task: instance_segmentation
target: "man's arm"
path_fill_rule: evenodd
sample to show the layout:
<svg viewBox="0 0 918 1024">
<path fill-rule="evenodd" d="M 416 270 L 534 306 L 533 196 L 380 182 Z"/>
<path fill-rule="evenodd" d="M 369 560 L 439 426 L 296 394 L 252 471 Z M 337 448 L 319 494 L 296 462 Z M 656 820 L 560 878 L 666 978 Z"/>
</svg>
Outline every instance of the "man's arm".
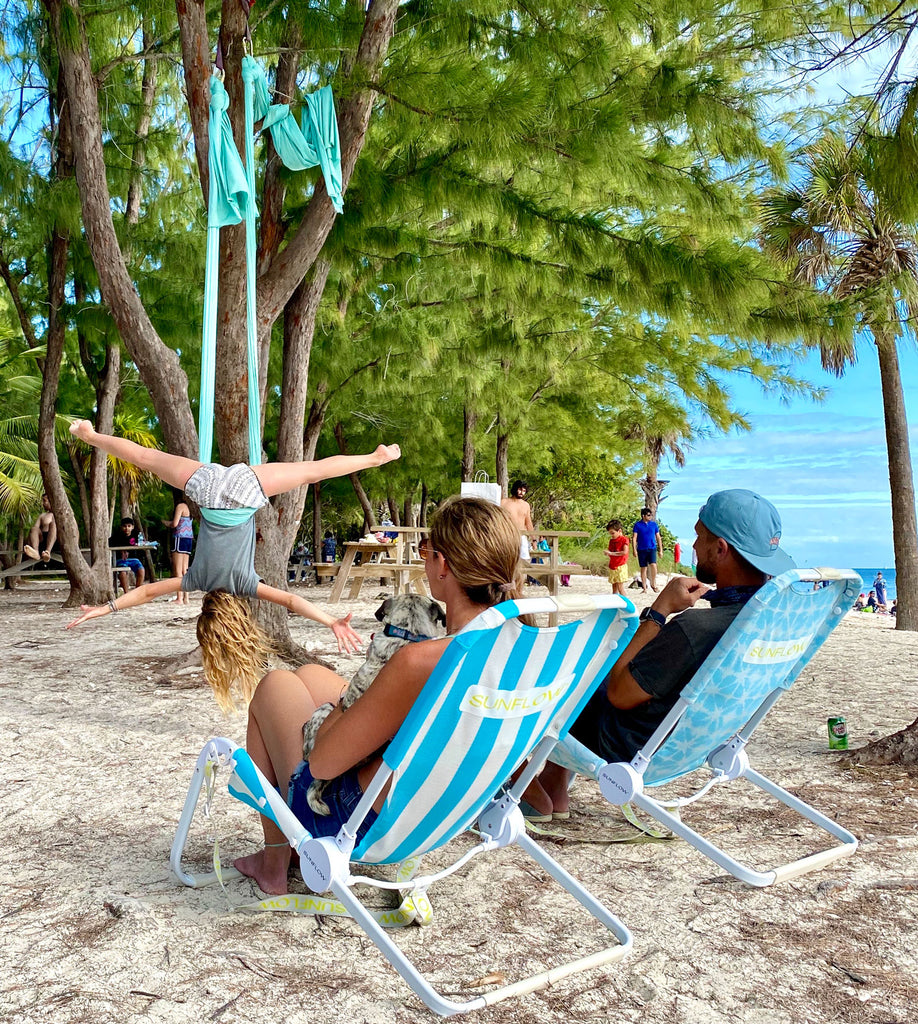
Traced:
<svg viewBox="0 0 918 1024">
<path fill-rule="evenodd" d="M 534 528 L 531 516 L 531 507 L 528 502 L 523 501 L 523 505 L 525 506 L 525 525 L 524 527 L 526 531 L 533 531 Z"/>
<path fill-rule="evenodd" d="M 607 684 L 607 697 L 614 707 L 624 710 L 629 710 L 653 698 L 636 681 L 630 671 L 630 664 L 637 654 L 656 638 L 662 627 L 651 620 L 642 621 L 632 639 L 609 673 Z M 665 617 L 691 607 L 708 591 L 708 587 L 693 578 L 679 576 L 671 579 L 651 607 Z"/>
<path fill-rule="evenodd" d="M 662 543 L 662 534 L 657 525 L 656 534 L 656 538 L 658 552 L 661 556 L 663 552 Z"/>
</svg>

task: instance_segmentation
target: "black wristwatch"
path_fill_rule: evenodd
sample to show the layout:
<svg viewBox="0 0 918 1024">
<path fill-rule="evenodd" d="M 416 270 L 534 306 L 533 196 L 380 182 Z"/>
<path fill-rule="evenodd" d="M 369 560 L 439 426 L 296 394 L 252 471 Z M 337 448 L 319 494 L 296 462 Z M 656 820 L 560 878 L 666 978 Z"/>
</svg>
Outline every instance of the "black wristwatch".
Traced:
<svg viewBox="0 0 918 1024">
<path fill-rule="evenodd" d="M 639 613 L 639 622 L 651 621 L 661 628 L 666 624 L 666 617 L 657 611 L 650 607 L 646 607 Z"/>
</svg>

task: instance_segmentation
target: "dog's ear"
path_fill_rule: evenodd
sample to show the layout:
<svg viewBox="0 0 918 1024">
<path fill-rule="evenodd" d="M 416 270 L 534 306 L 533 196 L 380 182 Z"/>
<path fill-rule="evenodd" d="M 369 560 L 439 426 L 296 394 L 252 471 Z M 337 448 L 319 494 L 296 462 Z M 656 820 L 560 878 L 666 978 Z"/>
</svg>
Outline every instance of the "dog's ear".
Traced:
<svg viewBox="0 0 918 1024">
<path fill-rule="evenodd" d="M 430 599 L 431 609 L 431 617 L 434 622 L 438 622 L 445 626 L 446 624 L 446 617 L 445 612 L 440 604 L 435 599 Z"/>
<path fill-rule="evenodd" d="M 375 615 L 378 621 L 384 621 L 389 612 L 391 606 L 392 600 L 391 598 L 387 598 L 380 607 L 376 610 Z"/>
</svg>

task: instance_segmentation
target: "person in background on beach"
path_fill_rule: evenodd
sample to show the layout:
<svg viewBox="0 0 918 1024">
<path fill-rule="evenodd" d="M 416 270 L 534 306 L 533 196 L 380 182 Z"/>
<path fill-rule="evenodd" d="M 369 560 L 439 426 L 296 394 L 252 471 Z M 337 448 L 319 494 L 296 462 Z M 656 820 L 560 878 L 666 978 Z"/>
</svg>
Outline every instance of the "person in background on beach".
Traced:
<svg viewBox="0 0 918 1024">
<path fill-rule="evenodd" d="M 235 685 L 248 703 L 271 649 L 270 641 L 257 626 L 245 598 L 267 600 L 332 629 L 341 652 L 357 652 L 360 639 L 350 626 L 351 612 L 338 620 L 297 595 L 265 585 L 255 571 L 256 511 L 268 504 L 269 498 L 297 487 L 383 465 L 401 457 L 399 445 L 381 445 L 371 454 L 351 456 L 339 455 L 317 461 L 224 466 L 173 455 L 114 436 L 98 433 L 87 419 L 74 421 L 69 430 L 83 442 L 156 475 L 170 486 L 182 489 L 201 509 L 202 519 L 195 558 L 183 579 L 172 578 L 147 584 L 101 606 L 81 606 L 82 615 L 67 625 L 71 629 L 88 620 L 148 602 L 159 596 L 202 589 L 206 592 L 196 629 L 206 676 L 221 707 L 233 708 L 232 690 Z"/>
<path fill-rule="evenodd" d="M 869 592 L 865 610 L 871 612 L 876 612 L 879 606 L 875 592 L 872 588 Z"/>
<path fill-rule="evenodd" d="M 173 532 L 170 556 L 173 578 L 182 579 L 188 570 L 190 556 L 193 546 L 193 526 L 189 507 L 177 490 L 173 487 L 174 497 L 174 510 L 172 519 L 163 520 L 163 525 L 170 527 Z M 188 604 L 188 594 L 180 589 L 173 600 L 179 604 Z"/>
<path fill-rule="evenodd" d="M 630 540 L 623 532 L 621 519 L 612 519 L 606 525 L 606 529 L 609 535 L 609 542 L 605 553 L 609 558 L 608 582 L 613 586 L 613 594 L 624 595 L 625 584 L 628 580 L 628 560 L 630 552 Z"/>
<path fill-rule="evenodd" d="M 897 616 L 897 598 L 894 598 L 892 602 L 888 613 L 892 616 Z"/>
<path fill-rule="evenodd" d="M 521 533 L 520 544 L 520 557 L 522 561 L 530 563 L 530 544 L 528 534 L 534 530 L 531 514 L 531 505 L 524 499 L 528 491 L 528 485 L 523 480 L 516 480 L 510 490 L 510 496 L 502 499 L 501 504 Z"/>
<path fill-rule="evenodd" d="M 279 786 L 294 814 L 313 836 L 334 836 L 346 822 L 381 763 L 380 750 L 394 737 L 453 636 L 484 610 L 503 601 L 522 598 L 518 527 L 498 505 L 477 497 L 451 497 L 440 505 L 431 524 L 429 538 L 421 543 L 425 574 L 433 598 L 445 604 L 448 636 L 404 645 L 382 668 L 365 693 L 345 711 L 336 705 L 318 730 L 307 760 L 303 759 L 303 726 L 323 703 L 337 705 L 348 683 L 323 665 L 305 665 L 296 671 L 274 670 L 260 681 L 249 707 L 246 748 L 271 785 Z M 236 868 L 269 894 L 285 894 L 292 850 L 274 823 L 262 817 L 265 848 L 234 862 Z M 313 778 L 331 780 L 322 797 L 332 809 L 329 816 L 315 814 L 306 799 Z M 368 831 L 385 799 L 385 790 L 357 831 L 358 840 Z"/>
<path fill-rule="evenodd" d="M 327 530 L 324 535 L 322 546 L 322 559 L 323 563 L 334 563 L 336 559 L 336 540 L 331 531 Z"/>
<path fill-rule="evenodd" d="M 887 604 L 886 582 L 881 571 L 878 571 L 873 584 L 876 595 L 877 603 L 881 608 L 885 608 Z"/>
<path fill-rule="evenodd" d="M 57 527 L 48 497 L 43 494 L 42 499 L 43 510 L 36 519 L 30 530 L 28 540 L 23 547 L 23 552 L 28 559 L 40 560 L 46 563 L 50 560 L 51 553 L 55 546 L 57 538 Z"/>
<path fill-rule="evenodd" d="M 646 507 L 641 510 L 641 518 L 633 524 L 632 545 L 638 557 L 643 590 L 646 594 L 649 589 L 656 593 L 656 580 L 657 570 L 656 566 L 658 554 L 662 554 L 662 542 L 658 524 L 653 520 L 651 510 Z"/>
<path fill-rule="evenodd" d="M 741 488 L 714 493 L 701 508 L 695 526 L 698 561 L 696 578 L 674 576 L 650 606 L 641 612 L 639 628 L 604 682 L 586 705 L 569 733 L 609 762 L 629 761 L 648 739 L 676 701 L 681 692 L 746 603 L 769 578 L 795 567 L 793 561 L 779 546 L 782 520 L 774 506 L 760 495 Z M 530 820 L 540 821 L 568 817 L 568 771 L 549 761 L 525 794 Z M 692 608 L 702 597 L 711 605 L 708 609 Z"/>
<path fill-rule="evenodd" d="M 117 572 L 122 588 L 126 594 L 131 589 L 129 585 L 130 574 L 133 573 L 135 580 L 135 588 L 144 584 L 145 576 L 145 569 L 140 559 L 131 555 L 130 548 L 135 546 L 139 542 L 135 533 L 135 523 L 132 517 L 123 517 L 120 526 L 109 539 L 109 547 L 116 550 L 115 568 L 123 571 Z"/>
<path fill-rule="evenodd" d="M 866 596 L 864 593 L 860 593 L 853 606 L 853 610 L 858 611 L 864 611 L 866 604 Z"/>
</svg>

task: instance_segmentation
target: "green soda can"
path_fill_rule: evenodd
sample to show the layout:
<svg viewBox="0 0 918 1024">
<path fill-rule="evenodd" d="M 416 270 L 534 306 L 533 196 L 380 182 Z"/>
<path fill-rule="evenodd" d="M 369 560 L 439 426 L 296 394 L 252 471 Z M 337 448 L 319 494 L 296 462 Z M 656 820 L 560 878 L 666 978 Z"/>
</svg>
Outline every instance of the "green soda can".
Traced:
<svg viewBox="0 0 918 1024">
<path fill-rule="evenodd" d="M 844 750 L 848 749 L 848 731 L 845 716 L 836 716 L 828 718 L 827 723 L 829 742 L 829 749 L 836 750 Z"/>
</svg>

